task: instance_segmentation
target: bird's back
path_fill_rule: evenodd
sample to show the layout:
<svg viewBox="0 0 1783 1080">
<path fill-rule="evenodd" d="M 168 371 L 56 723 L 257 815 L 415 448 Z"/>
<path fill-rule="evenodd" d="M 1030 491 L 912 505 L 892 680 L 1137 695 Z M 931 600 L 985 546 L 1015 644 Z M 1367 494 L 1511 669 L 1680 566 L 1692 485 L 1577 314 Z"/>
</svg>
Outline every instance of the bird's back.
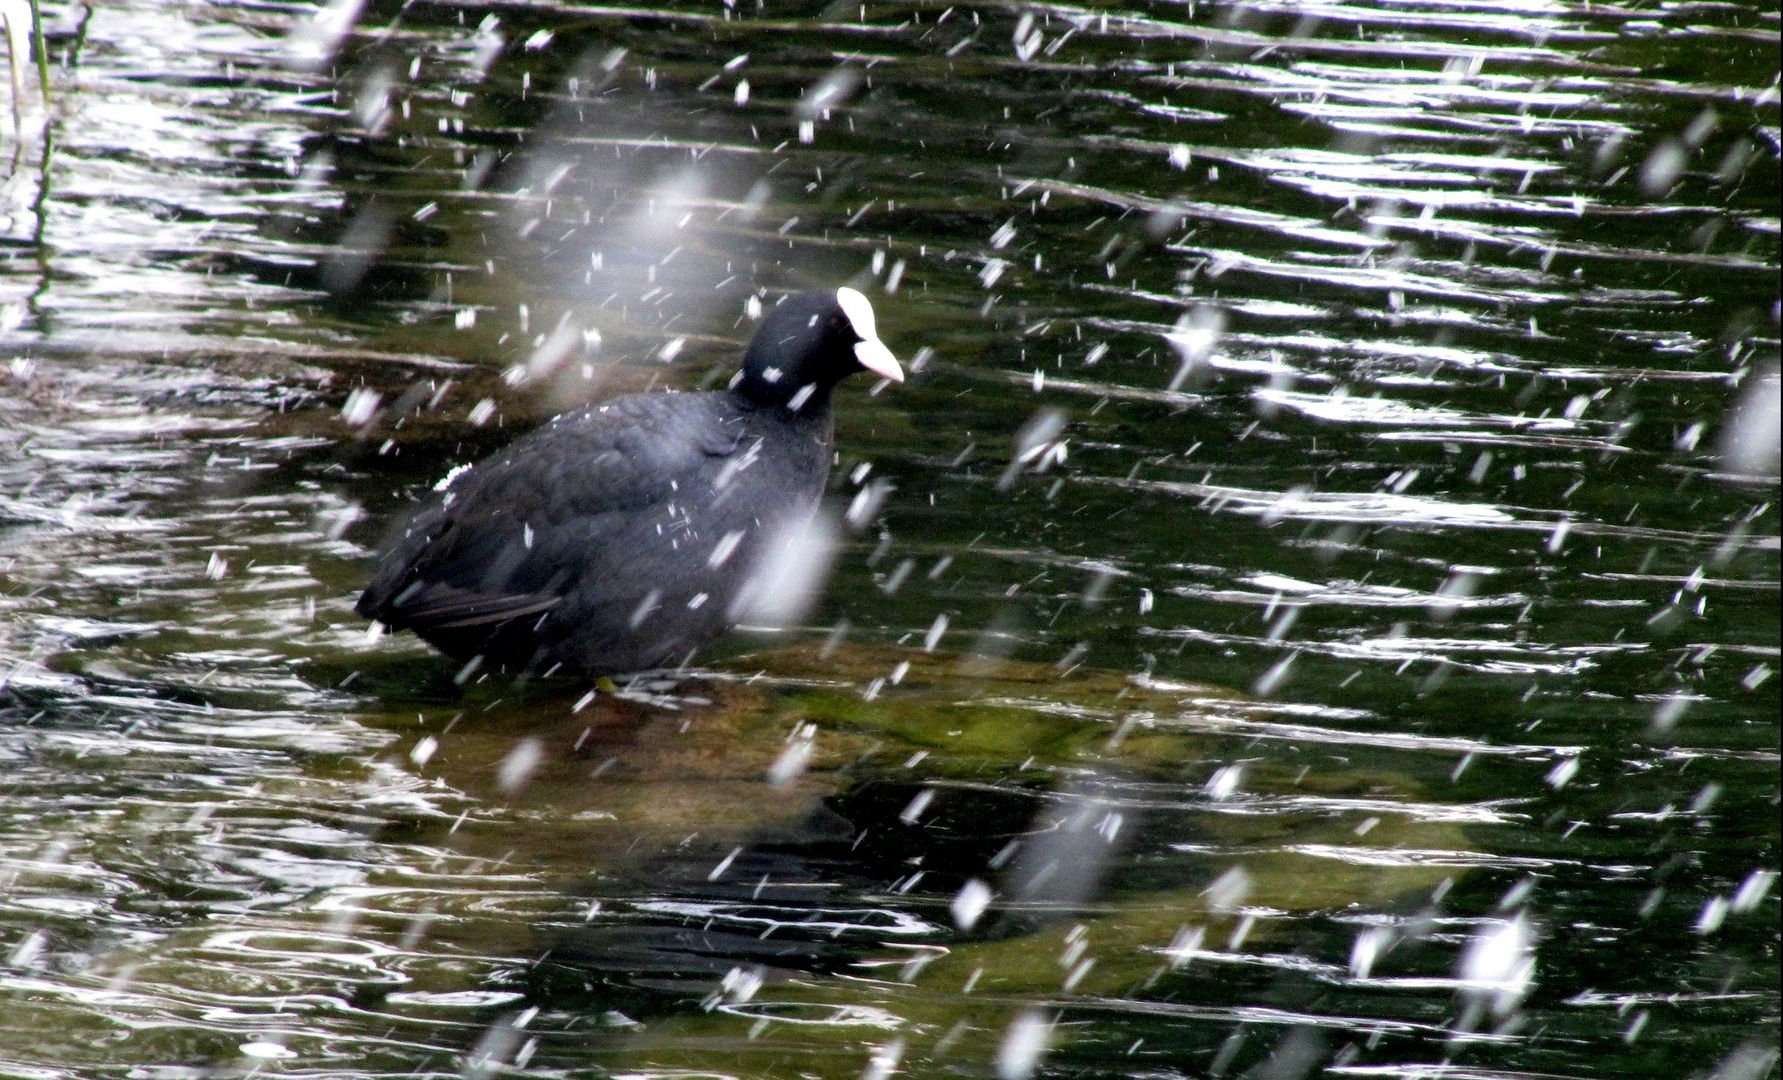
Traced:
<svg viewBox="0 0 1783 1080">
<path fill-rule="evenodd" d="M 730 607 L 766 535 L 788 519 L 810 514 L 821 494 L 829 462 L 829 417 L 755 408 L 723 393 L 633 395 L 563 415 L 452 479 L 395 537 L 356 610 L 395 629 L 411 629 L 452 656 L 538 670 L 559 666 L 596 675 L 674 664 L 728 628 Z"/>
</svg>

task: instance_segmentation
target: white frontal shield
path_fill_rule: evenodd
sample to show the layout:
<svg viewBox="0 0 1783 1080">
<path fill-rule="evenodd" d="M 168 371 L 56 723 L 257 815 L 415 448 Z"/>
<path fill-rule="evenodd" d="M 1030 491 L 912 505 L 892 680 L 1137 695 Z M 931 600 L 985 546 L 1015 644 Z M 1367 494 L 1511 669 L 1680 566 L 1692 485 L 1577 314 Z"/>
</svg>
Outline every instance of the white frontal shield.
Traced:
<svg viewBox="0 0 1783 1080">
<path fill-rule="evenodd" d="M 904 373 L 896 358 L 877 336 L 874 312 L 868 299 L 861 293 L 851 288 L 841 287 L 836 292 L 838 302 L 853 328 L 862 340 L 853 348 L 858 362 L 868 371 L 898 383 L 904 382 Z"/>
</svg>

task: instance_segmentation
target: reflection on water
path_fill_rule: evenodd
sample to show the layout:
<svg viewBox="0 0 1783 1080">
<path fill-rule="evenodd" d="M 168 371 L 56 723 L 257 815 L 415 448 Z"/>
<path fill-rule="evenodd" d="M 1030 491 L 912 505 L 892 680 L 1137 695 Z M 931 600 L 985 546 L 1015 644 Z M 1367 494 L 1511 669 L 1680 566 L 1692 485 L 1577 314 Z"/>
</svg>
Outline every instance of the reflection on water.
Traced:
<svg viewBox="0 0 1783 1080">
<path fill-rule="evenodd" d="M 1778 793 L 1778 22 L 1775 11 L 1732 5 L 1150 3 L 1136 7 L 929 4 L 155 4 L 44 7 L 50 90 L 13 82 L 0 193 L 0 761 L 0 1069 L 23 1076 L 767 1075 L 1775 1076 Z M 733 636 L 691 668 L 604 690 L 461 671 L 407 638 L 371 638 L 349 610 L 378 537 L 440 476 L 560 409 L 619 392 L 719 385 L 763 309 L 791 290 L 847 283 L 870 293 L 912 382 L 845 389 L 832 496 L 841 546 L 827 594 L 800 633 Z"/>
</svg>

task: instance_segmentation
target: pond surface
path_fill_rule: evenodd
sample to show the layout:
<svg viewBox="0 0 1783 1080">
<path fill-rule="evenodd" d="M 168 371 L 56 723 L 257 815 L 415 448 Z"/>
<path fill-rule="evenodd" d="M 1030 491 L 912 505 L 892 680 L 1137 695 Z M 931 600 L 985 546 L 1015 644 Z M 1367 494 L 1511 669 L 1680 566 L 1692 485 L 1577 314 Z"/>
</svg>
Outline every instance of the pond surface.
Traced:
<svg viewBox="0 0 1783 1080">
<path fill-rule="evenodd" d="M 702 4 L 121 2 L 45 6 L 49 99 L 25 63 L 0 122 L 0 683 L 0 1076 L 1117 1077 L 1775 1077 L 1779 1022 L 1778 10 L 1738 3 L 1370 2 Z M 911 381 L 843 387 L 831 500 L 841 542 L 821 603 L 790 632 L 738 631 L 683 668 L 604 689 L 462 669 L 405 635 L 378 638 L 350 610 L 380 539 L 439 478 L 558 411 L 620 392 L 700 389 L 725 380 L 762 307 L 795 290 L 849 284 L 868 292 Z"/>
</svg>

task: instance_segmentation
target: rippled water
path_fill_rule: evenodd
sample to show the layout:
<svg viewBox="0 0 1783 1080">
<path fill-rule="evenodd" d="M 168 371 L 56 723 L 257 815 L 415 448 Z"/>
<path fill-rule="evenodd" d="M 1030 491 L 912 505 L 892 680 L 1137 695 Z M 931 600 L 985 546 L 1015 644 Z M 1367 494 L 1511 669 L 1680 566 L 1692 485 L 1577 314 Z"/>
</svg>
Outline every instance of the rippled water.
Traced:
<svg viewBox="0 0 1783 1080">
<path fill-rule="evenodd" d="M 1778 12 L 1745 4 L 1365 3 L 659 5 L 336 3 L 46 5 L 50 100 L 25 64 L 0 123 L 0 580 L 0 1076 L 170 1078 L 227 1075 L 878 1076 L 1774 1077 L 1779 1015 Z M 349 610 L 380 537 L 439 476 L 561 408 L 628 390 L 706 387 L 724 378 L 760 307 L 790 290 L 847 283 L 868 291 L 912 381 L 843 390 L 832 500 L 852 531 L 808 630 L 732 635 L 690 668 L 604 691 L 463 671 L 406 637 L 375 639 Z"/>
</svg>

